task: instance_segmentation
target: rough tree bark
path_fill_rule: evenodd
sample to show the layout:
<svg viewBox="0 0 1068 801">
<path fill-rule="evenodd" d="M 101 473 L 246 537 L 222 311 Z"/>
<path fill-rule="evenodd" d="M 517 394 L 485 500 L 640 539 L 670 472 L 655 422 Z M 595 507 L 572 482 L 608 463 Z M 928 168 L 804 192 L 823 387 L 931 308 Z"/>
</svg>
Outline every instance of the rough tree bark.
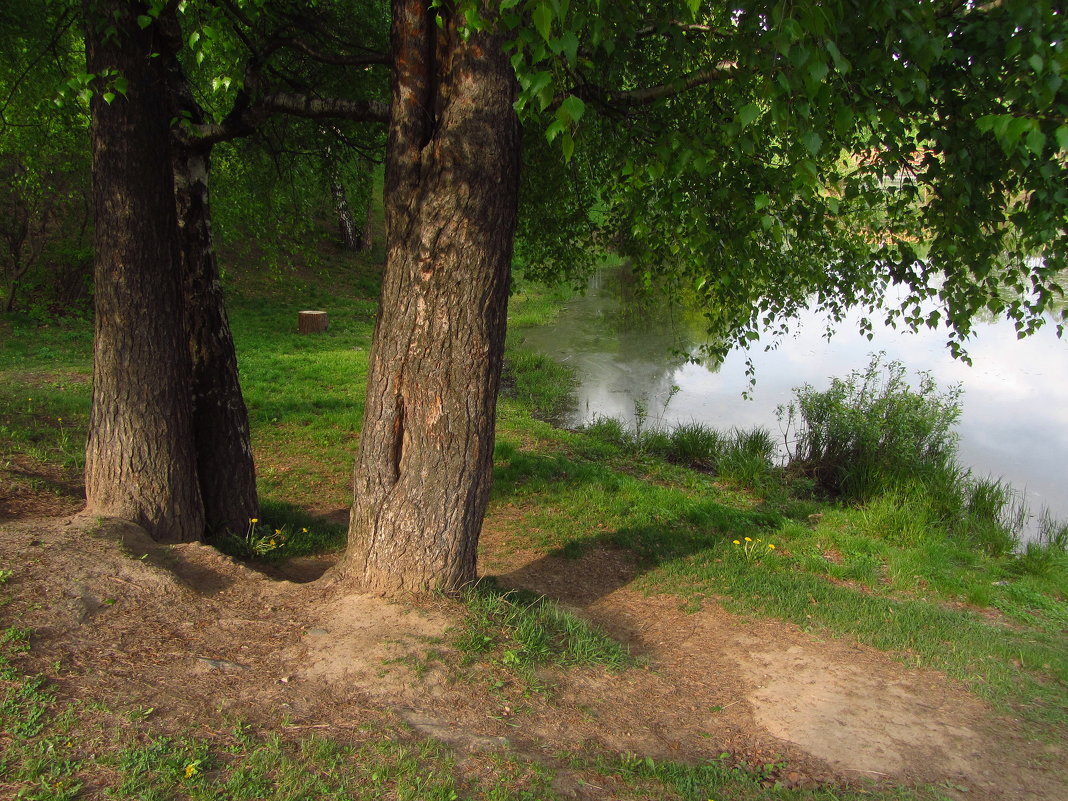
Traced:
<svg viewBox="0 0 1068 801">
<path fill-rule="evenodd" d="M 172 129 L 171 165 L 173 170 L 180 251 L 183 318 L 191 362 L 191 396 L 197 468 L 205 514 L 206 534 L 210 538 L 246 531 L 251 518 L 258 517 L 258 496 L 247 409 L 241 392 L 235 347 L 225 308 L 211 224 L 209 185 L 211 143 L 183 140 L 180 128 Z M 195 125 L 203 122 L 203 111 L 193 97 L 177 56 L 182 46 L 181 30 L 172 6 L 161 14 L 157 23 L 168 46 L 160 52 L 168 85 L 171 119 L 186 115 Z"/>
<path fill-rule="evenodd" d="M 389 595 L 457 590 L 475 579 L 476 547 L 490 488 L 496 402 L 502 358 L 519 175 L 519 126 L 513 107 L 516 80 L 497 36 L 476 32 L 465 43 L 457 34 L 449 3 L 432 11 L 427 0 L 393 0 L 392 40 L 394 65 L 385 193 L 387 260 L 371 358 L 365 415 L 356 466 L 348 548 L 335 576 L 362 589 Z"/>
<path fill-rule="evenodd" d="M 351 251 L 358 251 L 360 242 L 357 235 L 355 222 L 350 208 L 345 190 L 339 178 L 335 176 L 331 180 L 331 188 L 335 209 L 338 219 L 339 231 L 344 249 Z"/>
<path fill-rule="evenodd" d="M 206 534 L 210 538 L 246 531 L 250 519 L 258 516 L 258 499 L 248 416 L 240 387 L 235 347 L 225 310 L 212 234 L 208 190 L 209 155 L 206 150 L 177 145 L 172 149 L 181 255 L 184 322 L 191 361 L 191 395 L 196 462 L 205 514 Z"/>
<path fill-rule="evenodd" d="M 125 0 L 85 0 L 87 72 L 100 76 L 115 75 L 126 78 L 127 91 L 106 103 L 100 90 L 91 101 L 95 226 L 95 317 L 93 397 L 86 457 L 87 512 L 125 518 L 143 525 L 155 539 L 165 541 L 193 541 L 203 536 L 204 520 L 194 451 L 189 379 L 190 359 L 183 328 L 175 199 L 169 147 L 169 114 L 160 59 L 150 56 L 160 51 L 154 24 L 142 30 L 136 20 L 148 8 Z"/>
</svg>

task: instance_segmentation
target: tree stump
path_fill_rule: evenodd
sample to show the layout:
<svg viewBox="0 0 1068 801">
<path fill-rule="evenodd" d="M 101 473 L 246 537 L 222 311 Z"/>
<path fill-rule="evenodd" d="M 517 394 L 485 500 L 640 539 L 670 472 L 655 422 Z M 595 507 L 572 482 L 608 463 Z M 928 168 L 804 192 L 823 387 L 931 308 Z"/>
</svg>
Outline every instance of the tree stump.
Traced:
<svg viewBox="0 0 1068 801">
<path fill-rule="evenodd" d="M 328 315 L 327 311 L 307 310 L 298 312 L 298 331 L 303 334 L 325 332 L 328 327 Z"/>
</svg>

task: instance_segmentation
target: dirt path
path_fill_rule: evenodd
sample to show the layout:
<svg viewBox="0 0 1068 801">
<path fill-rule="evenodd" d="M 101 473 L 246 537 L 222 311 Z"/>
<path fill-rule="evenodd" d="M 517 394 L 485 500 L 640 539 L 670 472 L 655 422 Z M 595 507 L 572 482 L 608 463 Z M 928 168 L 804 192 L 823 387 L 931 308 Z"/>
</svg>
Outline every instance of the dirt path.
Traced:
<svg viewBox="0 0 1068 801">
<path fill-rule="evenodd" d="M 119 699 L 127 709 L 152 709 L 161 726 L 204 728 L 222 713 L 268 724 L 334 730 L 340 736 L 371 719 L 448 741 L 465 755 L 505 748 L 542 760 L 558 748 L 592 748 L 689 761 L 715 758 L 725 751 L 752 764 L 785 763 L 777 773 L 788 785 L 886 779 L 908 783 L 944 783 L 951 796 L 984 799 L 1067 799 L 1064 777 L 1051 772 L 1064 758 L 1063 749 L 1042 749 L 1026 741 L 1012 721 L 999 718 L 965 690 L 937 672 L 908 669 L 882 653 L 844 640 L 822 640 L 776 621 L 743 619 L 712 604 L 694 615 L 679 610 L 676 598 L 643 595 L 631 588 L 635 567 L 620 552 L 594 552 L 574 561 L 508 550 L 489 531 L 482 568 L 505 585 L 529 589 L 558 600 L 611 631 L 645 658 L 644 666 L 613 675 L 602 670 L 546 671 L 542 678 L 551 691 L 516 700 L 482 682 L 477 664 L 457 671 L 442 638 L 459 611 L 450 601 L 412 609 L 364 596 L 336 596 L 321 582 L 303 584 L 268 578 L 200 545 L 160 547 L 131 525 L 61 517 L 0 525 L 0 564 L 15 571 L 10 583 L 17 598 L 4 615 L 36 630 L 33 655 L 43 666 L 61 661 L 60 687 L 69 697 Z M 294 577 L 313 578 L 327 565 L 322 559 L 290 566 Z M 576 787 L 560 786 L 561 796 L 597 798 Z"/>
</svg>

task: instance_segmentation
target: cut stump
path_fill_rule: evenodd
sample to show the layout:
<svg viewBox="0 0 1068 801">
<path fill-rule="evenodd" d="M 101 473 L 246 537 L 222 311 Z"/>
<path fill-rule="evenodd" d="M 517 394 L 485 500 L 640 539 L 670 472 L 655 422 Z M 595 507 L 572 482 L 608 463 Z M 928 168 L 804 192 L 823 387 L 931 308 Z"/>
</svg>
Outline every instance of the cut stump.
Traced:
<svg viewBox="0 0 1068 801">
<path fill-rule="evenodd" d="M 325 332 L 328 327 L 328 314 L 326 311 L 308 310 L 298 312 L 298 331 L 303 334 Z"/>
</svg>

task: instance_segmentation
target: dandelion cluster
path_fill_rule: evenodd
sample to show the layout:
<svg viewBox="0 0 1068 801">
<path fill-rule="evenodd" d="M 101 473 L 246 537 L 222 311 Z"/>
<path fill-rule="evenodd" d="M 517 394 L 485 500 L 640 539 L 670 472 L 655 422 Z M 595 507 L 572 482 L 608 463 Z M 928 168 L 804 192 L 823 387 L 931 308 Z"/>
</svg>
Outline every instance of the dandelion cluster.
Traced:
<svg viewBox="0 0 1068 801">
<path fill-rule="evenodd" d="M 733 539 L 733 545 L 737 547 L 743 554 L 745 559 L 750 562 L 760 560 L 767 553 L 776 549 L 776 546 L 772 543 L 760 544 L 764 541 L 759 538 L 755 539 L 747 536 L 743 540 Z"/>
</svg>

